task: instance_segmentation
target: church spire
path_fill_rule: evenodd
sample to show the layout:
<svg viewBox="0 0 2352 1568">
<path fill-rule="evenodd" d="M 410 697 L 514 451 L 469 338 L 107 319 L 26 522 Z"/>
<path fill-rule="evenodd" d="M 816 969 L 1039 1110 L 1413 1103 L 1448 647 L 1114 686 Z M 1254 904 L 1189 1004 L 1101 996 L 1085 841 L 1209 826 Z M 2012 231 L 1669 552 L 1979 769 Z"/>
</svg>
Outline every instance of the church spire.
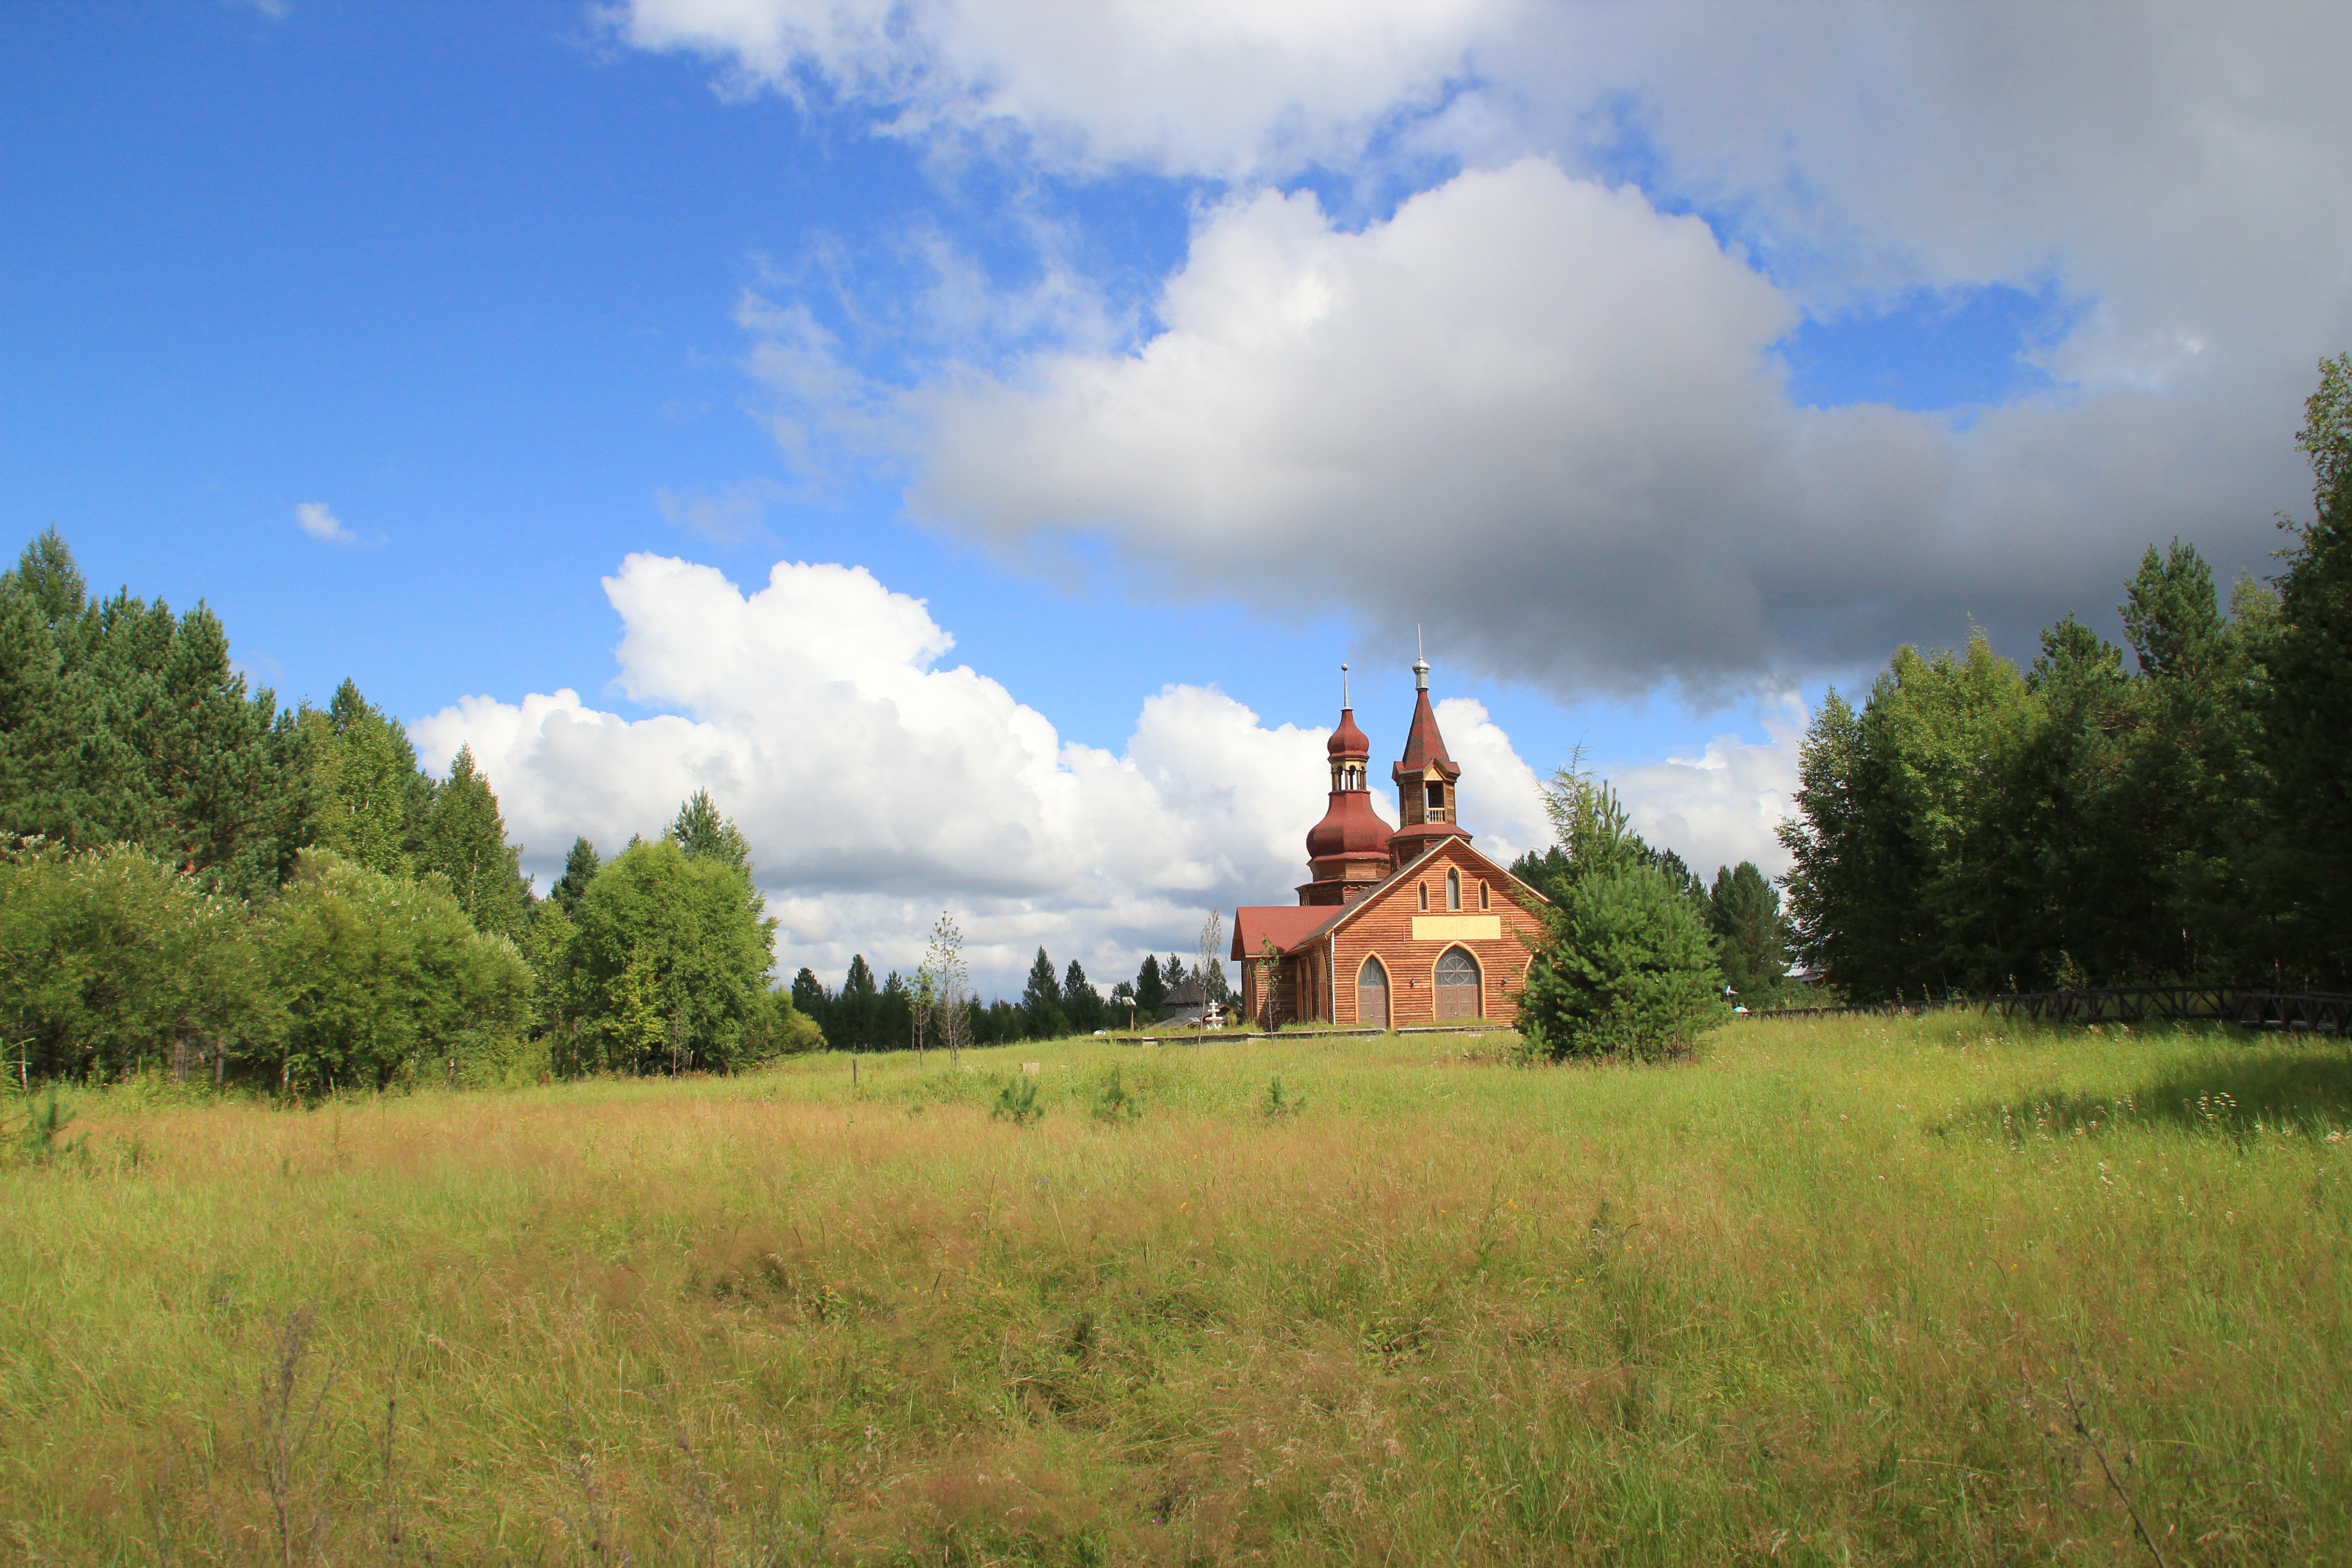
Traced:
<svg viewBox="0 0 2352 1568">
<path fill-rule="evenodd" d="M 1419 649 L 1412 668 L 1416 681 L 1416 703 L 1402 757 L 1391 771 L 1399 791 L 1400 827 L 1391 835 L 1391 848 L 1395 865 L 1402 866 L 1437 838 L 1471 837 L 1458 824 L 1455 787 L 1461 770 L 1447 753 L 1428 692 L 1429 664 Z"/>
</svg>

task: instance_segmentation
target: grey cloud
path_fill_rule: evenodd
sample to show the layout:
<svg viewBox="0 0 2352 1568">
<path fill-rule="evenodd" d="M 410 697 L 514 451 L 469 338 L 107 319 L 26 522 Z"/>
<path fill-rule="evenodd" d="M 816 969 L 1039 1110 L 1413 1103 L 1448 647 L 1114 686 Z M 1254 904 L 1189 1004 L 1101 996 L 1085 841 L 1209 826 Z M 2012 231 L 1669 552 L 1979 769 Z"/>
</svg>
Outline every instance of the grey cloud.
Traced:
<svg viewBox="0 0 2352 1568">
<path fill-rule="evenodd" d="M 916 454 L 912 503 L 935 524 L 1013 550 L 1060 531 L 1103 534 L 1182 594 L 1209 582 L 1284 613 L 1306 595 L 1388 635 L 1425 621 L 1495 673 L 1570 692 L 1679 682 L 1700 697 L 1769 679 L 1874 664 L 1897 639 L 1958 640 L 1971 616 L 2015 652 L 2053 616 L 2112 605 L 2140 547 L 2177 533 L 2197 540 L 2224 571 L 2266 568 L 2273 512 L 2303 501 L 2290 438 L 2317 357 L 2352 345 L 2352 100 L 2339 88 L 2352 13 L 2337 5 L 1476 5 L 1374 7 L 1335 32 L 1306 5 L 1194 14 L 1173 42 L 1136 8 L 800 4 L 800 0 L 637 0 L 629 26 L 641 45 L 700 50 L 774 85 L 806 71 L 899 114 L 893 133 L 963 136 L 983 122 L 1025 130 L 1005 154 L 1071 173 L 1133 165 L 1233 182 L 1166 293 L 1163 333 L 1127 354 L 1089 343 L 924 374 L 889 441 Z M 1798 409 L 1783 393 L 1773 346 L 1800 316 L 1869 311 L 1909 287 L 2049 289 L 2080 312 L 2063 341 L 2027 350 L 2061 390 L 1959 420 L 1882 408 Z M 1376 183 L 1381 136 L 1412 156 L 1459 159 L 1470 172 L 1355 235 L 1302 220 L 1301 203 L 1251 193 L 1306 160 Z M 1657 202 L 1697 205 L 1715 232 L 1545 170 L 1613 179 L 1632 166 Z M 1328 59 L 1318 71 L 1255 69 L 1289 50 Z"/>
</svg>

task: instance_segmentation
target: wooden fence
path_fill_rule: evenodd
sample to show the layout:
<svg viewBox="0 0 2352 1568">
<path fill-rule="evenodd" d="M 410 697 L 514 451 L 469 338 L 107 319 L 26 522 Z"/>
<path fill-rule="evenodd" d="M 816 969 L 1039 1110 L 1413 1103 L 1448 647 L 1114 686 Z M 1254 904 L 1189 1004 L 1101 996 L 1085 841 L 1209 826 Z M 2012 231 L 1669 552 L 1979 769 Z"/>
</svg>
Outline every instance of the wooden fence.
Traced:
<svg viewBox="0 0 2352 1568">
<path fill-rule="evenodd" d="M 1931 1011 L 1970 1010 L 2041 1023 L 2122 1024 L 2180 1020 L 2220 1020 L 2248 1027 L 2343 1035 L 2352 1032 L 2352 994 L 2291 992 L 2221 986 L 2160 986 L 2068 990 L 1927 1001 L 1764 1010 L 1749 1016 L 1767 1019 L 1853 1016 L 1916 1016 Z"/>
</svg>

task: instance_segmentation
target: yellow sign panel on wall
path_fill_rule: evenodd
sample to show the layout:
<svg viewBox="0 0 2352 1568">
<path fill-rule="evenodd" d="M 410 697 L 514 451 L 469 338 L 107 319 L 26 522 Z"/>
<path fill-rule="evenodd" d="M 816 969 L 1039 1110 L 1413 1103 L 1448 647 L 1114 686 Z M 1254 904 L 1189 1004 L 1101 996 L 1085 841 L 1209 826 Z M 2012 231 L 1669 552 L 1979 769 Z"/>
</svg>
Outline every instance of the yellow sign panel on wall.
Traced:
<svg viewBox="0 0 2352 1568">
<path fill-rule="evenodd" d="M 1461 941 L 1498 940 L 1502 933 L 1499 915 L 1475 915 L 1413 916 L 1411 933 L 1414 941 Z"/>
</svg>

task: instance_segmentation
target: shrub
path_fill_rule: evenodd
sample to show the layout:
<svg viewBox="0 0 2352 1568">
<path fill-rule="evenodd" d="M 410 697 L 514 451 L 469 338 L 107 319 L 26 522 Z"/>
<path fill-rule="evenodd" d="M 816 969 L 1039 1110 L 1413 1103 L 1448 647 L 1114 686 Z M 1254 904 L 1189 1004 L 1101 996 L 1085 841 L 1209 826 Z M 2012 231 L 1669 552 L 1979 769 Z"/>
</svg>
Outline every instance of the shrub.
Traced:
<svg viewBox="0 0 2352 1568">
<path fill-rule="evenodd" d="M 1297 1117 L 1305 1110 L 1306 1098 L 1286 1092 L 1280 1076 L 1276 1074 L 1270 1081 L 1261 1107 L 1263 1114 L 1269 1120 L 1279 1121 Z"/>
<path fill-rule="evenodd" d="M 278 1021 L 278 1004 L 248 929 L 247 907 L 129 845 L 108 846 L 78 854 L 36 839 L 0 858 L 0 1012 L 11 1035 L 5 1049 L 14 1078 L 113 1076 L 184 1066 L 196 1054 L 226 1048 L 232 1060 L 273 1040 Z"/>
<path fill-rule="evenodd" d="M 1548 917 L 1548 931 L 1530 964 L 1520 1002 L 1520 1027 L 1528 1056 L 1552 1058 L 1612 1056 L 1642 1060 L 1686 1053 L 1703 1033 L 1728 1020 L 1709 933 L 1690 902 L 1654 867 L 1638 866 L 1586 876 L 1574 883 Z"/>
<path fill-rule="evenodd" d="M 742 1034 L 739 1060 L 743 1065 L 754 1065 L 785 1056 L 825 1049 L 826 1040 L 817 1022 L 796 1009 L 786 988 L 779 986 L 759 993 Z"/>
<path fill-rule="evenodd" d="M 435 1064 L 453 1080 L 506 1082 L 514 1069 L 531 1072 L 520 1042 L 530 1018 L 532 977 L 519 952 L 504 938 L 482 936 L 436 877 L 417 882 L 367 869 L 328 851 L 304 851 L 286 889 L 265 916 L 264 941 L 286 1011 L 278 1083 L 287 1091 L 304 1095 L 336 1087 L 384 1088 L 410 1076 L 432 1076 Z"/>
<path fill-rule="evenodd" d="M 1010 1120 L 1017 1126 L 1024 1126 L 1042 1118 L 1045 1110 L 1037 1103 L 1038 1085 L 1034 1078 L 1022 1074 L 1002 1084 L 991 1114 L 991 1120 Z"/>
<path fill-rule="evenodd" d="M 1135 1093 L 1124 1085 L 1122 1070 L 1114 1067 L 1092 1112 L 1097 1121 L 1110 1126 L 1130 1125 L 1141 1116 L 1141 1104 Z"/>
</svg>

